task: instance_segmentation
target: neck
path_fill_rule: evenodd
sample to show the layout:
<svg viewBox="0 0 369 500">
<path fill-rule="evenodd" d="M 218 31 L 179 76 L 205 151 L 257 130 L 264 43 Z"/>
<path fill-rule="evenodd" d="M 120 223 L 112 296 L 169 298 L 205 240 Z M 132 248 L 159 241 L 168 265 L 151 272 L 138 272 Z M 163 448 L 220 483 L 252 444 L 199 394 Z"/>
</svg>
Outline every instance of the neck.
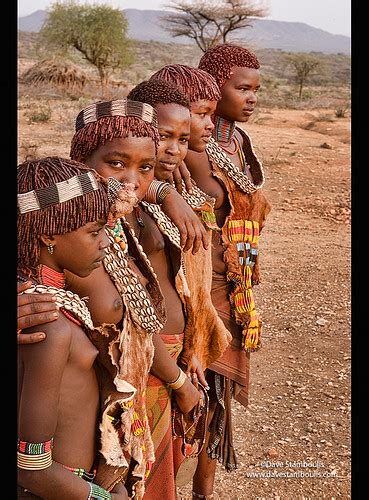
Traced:
<svg viewBox="0 0 369 500">
<path fill-rule="evenodd" d="M 41 263 L 38 267 L 38 272 L 39 282 L 44 285 L 51 286 L 61 289 L 65 288 L 65 276 L 63 272 L 59 272 Z"/>
<path fill-rule="evenodd" d="M 217 115 L 213 115 L 213 120 L 215 127 L 213 133 L 214 138 L 218 143 L 218 141 L 225 142 L 230 142 L 234 135 L 236 125 L 234 121 L 230 121 Z"/>
</svg>

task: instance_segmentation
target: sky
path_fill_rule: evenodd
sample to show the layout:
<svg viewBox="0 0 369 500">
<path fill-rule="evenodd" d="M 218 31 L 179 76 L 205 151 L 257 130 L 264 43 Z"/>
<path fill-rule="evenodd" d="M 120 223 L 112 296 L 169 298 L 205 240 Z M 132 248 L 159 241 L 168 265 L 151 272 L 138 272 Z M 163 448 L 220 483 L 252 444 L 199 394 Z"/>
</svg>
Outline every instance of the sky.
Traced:
<svg viewBox="0 0 369 500">
<path fill-rule="evenodd" d="M 261 2 L 253 1 L 261 4 L 269 9 L 269 15 L 265 18 L 280 21 L 300 22 L 305 23 L 313 27 L 327 31 L 332 34 L 351 36 L 351 0 L 262 0 Z M 171 0 L 80 0 L 81 3 L 102 4 L 110 5 L 115 8 L 123 9 L 134 8 L 142 10 L 166 10 L 166 6 Z M 18 15 L 19 17 L 31 14 L 37 10 L 46 10 L 55 0 L 18 0 Z"/>
</svg>

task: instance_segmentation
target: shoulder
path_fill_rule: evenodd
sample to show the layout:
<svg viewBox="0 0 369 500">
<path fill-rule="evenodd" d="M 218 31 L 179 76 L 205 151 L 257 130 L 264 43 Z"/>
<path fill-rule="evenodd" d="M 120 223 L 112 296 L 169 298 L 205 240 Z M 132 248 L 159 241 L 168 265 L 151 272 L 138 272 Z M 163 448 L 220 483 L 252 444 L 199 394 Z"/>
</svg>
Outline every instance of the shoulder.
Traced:
<svg viewBox="0 0 369 500">
<path fill-rule="evenodd" d="M 46 338 L 41 342 L 29 345 L 22 345 L 18 346 L 21 355 L 24 356 L 29 357 L 35 360 L 40 356 L 44 356 L 45 354 L 58 356 L 58 357 L 64 353 L 68 353 L 70 349 L 72 337 L 73 327 L 72 323 L 61 311 L 58 319 L 54 321 L 26 329 L 23 333 L 31 333 L 37 331 L 42 331 L 46 334 Z"/>
</svg>

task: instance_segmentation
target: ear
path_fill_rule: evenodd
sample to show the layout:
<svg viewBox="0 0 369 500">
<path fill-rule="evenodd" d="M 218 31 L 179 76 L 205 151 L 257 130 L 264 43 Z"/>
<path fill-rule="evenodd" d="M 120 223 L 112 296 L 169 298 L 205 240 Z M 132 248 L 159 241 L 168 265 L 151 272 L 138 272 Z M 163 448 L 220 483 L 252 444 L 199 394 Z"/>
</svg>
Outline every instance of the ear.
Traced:
<svg viewBox="0 0 369 500">
<path fill-rule="evenodd" d="M 47 247 L 50 244 L 55 244 L 55 240 L 54 236 L 50 235 L 41 234 L 40 239 Z"/>
</svg>

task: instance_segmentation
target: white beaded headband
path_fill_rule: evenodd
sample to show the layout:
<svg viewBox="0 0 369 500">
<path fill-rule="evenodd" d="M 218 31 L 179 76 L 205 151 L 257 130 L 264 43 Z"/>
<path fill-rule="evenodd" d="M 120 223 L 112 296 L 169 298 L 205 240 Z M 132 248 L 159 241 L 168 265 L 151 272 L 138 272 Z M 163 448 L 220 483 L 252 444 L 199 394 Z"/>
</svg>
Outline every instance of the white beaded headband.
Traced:
<svg viewBox="0 0 369 500">
<path fill-rule="evenodd" d="M 53 205 L 61 203 L 86 194 L 99 189 L 99 186 L 95 177 L 91 172 L 87 172 L 80 175 L 77 175 L 67 180 L 59 182 L 53 185 L 23 193 L 18 193 L 18 208 L 20 213 L 22 214 L 33 211 L 41 210 Z"/>
<path fill-rule="evenodd" d="M 77 116 L 75 127 L 76 132 L 84 127 L 86 124 L 97 121 L 102 117 L 117 116 L 123 116 L 127 117 L 130 116 L 137 117 L 150 124 L 156 127 L 158 126 L 157 121 L 157 114 L 155 109 L 149 104 L 127 99 L 120 99 L 118 100 L 114 100 L 95 103 L 92 104 L 83 109 Z"/>
</svg>

